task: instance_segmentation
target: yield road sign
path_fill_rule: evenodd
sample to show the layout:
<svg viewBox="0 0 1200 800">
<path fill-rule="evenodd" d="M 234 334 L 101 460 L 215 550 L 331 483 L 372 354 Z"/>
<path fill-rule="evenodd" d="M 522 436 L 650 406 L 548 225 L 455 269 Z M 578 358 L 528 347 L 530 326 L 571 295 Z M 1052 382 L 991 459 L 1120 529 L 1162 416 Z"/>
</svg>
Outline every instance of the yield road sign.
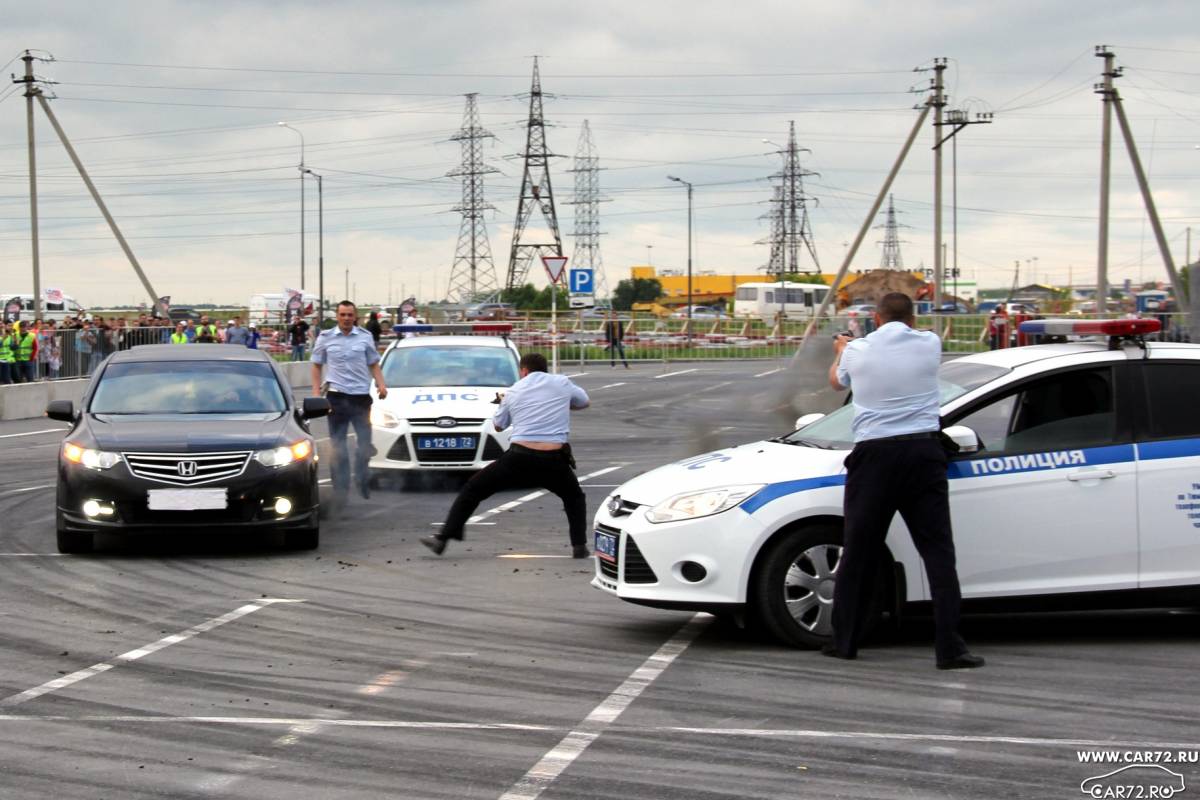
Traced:
<svg viewBox="0 0 1200 800">
<path fill-rule="evenodd" d="M 543 265 L 552 284 L 558 284 L 561 280 L 568 259 L 564 256 L 542 256 Z"/>
<path fill-rule="evenodd" d="M 569 270 L 569 292 L 572 294 L 590 294 L 594 293 L 594 270 L 591 268 L 576 267 Z"/>
</svg>

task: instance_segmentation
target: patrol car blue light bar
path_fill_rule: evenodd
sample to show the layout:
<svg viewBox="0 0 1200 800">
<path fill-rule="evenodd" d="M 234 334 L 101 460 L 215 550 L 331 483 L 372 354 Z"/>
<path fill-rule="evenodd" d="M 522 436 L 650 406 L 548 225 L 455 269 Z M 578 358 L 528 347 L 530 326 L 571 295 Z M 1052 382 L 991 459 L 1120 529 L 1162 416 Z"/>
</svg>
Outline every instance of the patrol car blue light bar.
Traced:
<svg viewBox="0 0 1200 800">
<path fill-rule="evenodd" d="M 510 334 L 514 326 L 510 323 L 444 323 L 442 324 L 418 324 L 393 326 L 392 332 L 405 334 L 416 333 L 462 334 L 483 333 Z"/>
<path fill-rule="evenodd" d="M 1108 319 L 1102 320 L 1045 319 L 1024 321 L 1019 324 L 1019 333 L 1064 336 L 1134 336 L 1154 333 L 1161 330 L 1161 322 L 1156 319 Z"/>
</svg>

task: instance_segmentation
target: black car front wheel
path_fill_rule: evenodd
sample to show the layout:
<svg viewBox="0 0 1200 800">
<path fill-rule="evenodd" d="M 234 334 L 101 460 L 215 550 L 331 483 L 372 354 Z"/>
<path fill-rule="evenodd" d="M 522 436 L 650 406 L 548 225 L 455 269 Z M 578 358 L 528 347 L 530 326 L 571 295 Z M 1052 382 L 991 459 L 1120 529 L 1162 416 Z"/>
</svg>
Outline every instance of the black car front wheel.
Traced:
<svg viewBox="0 0 1200 800">
<path fill-rule="evenodd" d="M 312 527 L 298 530 L 288 531 L 284 533 L 284 544 L 287 549 L 294 550 L 309 550 L 316 549 L 319 545 L 319 524 L 314 524 Z"/>
<path fill-rule="evenodd" d="M 65 518 L 62 512 L 58 511 L 56 515 L 56 528 L 57 548 L 60 553 L 67 554 L 85 553 L 92 552 L 94 548 L 94 534 L 67 530 Z"/>
</svg>

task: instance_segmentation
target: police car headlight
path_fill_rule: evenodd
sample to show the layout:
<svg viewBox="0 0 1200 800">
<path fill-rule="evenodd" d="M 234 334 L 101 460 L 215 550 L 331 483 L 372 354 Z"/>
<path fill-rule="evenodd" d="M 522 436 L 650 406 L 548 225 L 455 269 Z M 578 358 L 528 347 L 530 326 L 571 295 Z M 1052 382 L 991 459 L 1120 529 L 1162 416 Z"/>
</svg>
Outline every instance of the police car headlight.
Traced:
<svg viewBox="0 0 1200 800">
<path fill-rule="evenodd" d="M 313 451 L 311 440 L 304 439 L 291 445 L 257 451 L 254 455 L 254 460 L 266 467 L 281 467 L 309 457 Z"/>
<path fill-rule="evenodd" d="M 702 517 L 720 513 L 735 507 L 762 489 L 765 484 L 755 484 L 723 487 L 675 495 L 645 511 L 645 518 L 652 523 L 662 523 Z"/>
<path fill-rule="evenodd" d="M 65 442 L 63 446 L 63 456 L 68 462 L 75 463 L 90 469 L 100 470 L 109 469 L 121 461 L 121 456 L 117 453 L 88 449 L 71 442 Z"/>
<path fill-rule="evenodd" d="M 373 404 L 370 413 L 370 423 L 372 426 L 386 428 L 394 428 L 399 427 L 401 423 L 401 419 L 390 411 L 379 407 Z"/>
</svg>

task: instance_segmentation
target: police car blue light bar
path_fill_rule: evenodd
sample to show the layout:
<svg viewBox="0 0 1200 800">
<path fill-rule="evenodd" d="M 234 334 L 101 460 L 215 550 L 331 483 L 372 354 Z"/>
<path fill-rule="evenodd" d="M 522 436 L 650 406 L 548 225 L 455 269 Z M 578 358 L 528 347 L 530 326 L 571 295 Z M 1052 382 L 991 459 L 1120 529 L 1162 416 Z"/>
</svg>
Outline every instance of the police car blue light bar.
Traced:
<svg viewBox="0 0 1200 800">
<path fill-rule="evenodd" d="M 1066 336 L 1138 336 L 1157 332 L 1161 330 L 1161 322 L 1156 319 L 1106 319 L 1102 320 L 1044 319 L 1024 321 L 1019 324 L 1019 332 L 1023 334 L 1032 334 Z"/>
<path fill-rule="evenodd" d="M 510 334 L 513 328 L 512 323 L 483 322 L 485 323 L 454 323 L 397 325 L 392 328 L 393 333 L 401 333 L 405 334 L 416 333 L 465 334 L 481 333 Z"/>
</svg>

